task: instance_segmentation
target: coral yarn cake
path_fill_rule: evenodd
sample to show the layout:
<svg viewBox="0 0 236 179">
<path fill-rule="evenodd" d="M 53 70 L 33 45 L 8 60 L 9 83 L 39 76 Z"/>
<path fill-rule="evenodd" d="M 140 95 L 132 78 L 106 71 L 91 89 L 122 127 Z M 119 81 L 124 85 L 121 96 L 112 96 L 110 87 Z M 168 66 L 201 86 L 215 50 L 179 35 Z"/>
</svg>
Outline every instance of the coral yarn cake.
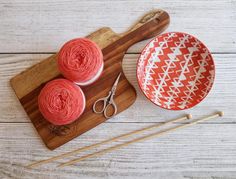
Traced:
<svg viewBox="0 0 236 179">
<path fill-rule="evenodd" d="M 43 116 L 50 122 L 55 125 L 63 125 L 68 124 L 76 120 L 83 112 L 85 108 L 85 97 L 80 87 L 68 80 L 64 79 L 57 79 L 51 81 L 47 83 L 41 91 L 38 97 L 38 103 L 39 109 Z"/>
<path fill-rule="evenodd" d="M 94 82 L 101 74 L 104 66 L 103 57 L 102 53 L 100 49 L 95 43 L 88 39 L 84 38 L 78 38 L 69 41 L 63 45 L 58 54 L 58 59 L 57 59 L 59 71 L 68 79 L 74 82 L 79 85 L 88 85 Z"/>
<path fill-rule="evenodd" d="M 139 58 L 137 66 L 137 76 L 139 85 L 145 96 L 155 104 L 166 109 L 179 110 L 190 108 L 197 104 L 204 99 L 209 92 L 213 84 L 215 73 L 215 68 L 212 56 L 204 44 L 194 37 L 188 34 L 171 32 L 173 33 L 166 33 L 159 36 L 152 40 L 143 50 Z"/>
</svg>

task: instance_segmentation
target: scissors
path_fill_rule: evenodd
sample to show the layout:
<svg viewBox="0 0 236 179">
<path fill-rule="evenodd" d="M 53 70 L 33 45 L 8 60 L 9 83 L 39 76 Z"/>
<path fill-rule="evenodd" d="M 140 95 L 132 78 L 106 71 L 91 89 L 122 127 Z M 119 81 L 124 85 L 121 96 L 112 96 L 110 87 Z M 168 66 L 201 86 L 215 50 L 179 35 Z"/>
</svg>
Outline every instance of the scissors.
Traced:
<svg viewBox="0 0 236 179">
<path fill-rule="evenodd" d="M 101 98 L 94 102 L 93 107 L 93 111 L 96 113 L 103 113 L 103 114 L 107 119 L 113 117 L 117 112 L 117 107 L 115 103 L 113 98 L 115 94 L 116 89 L 121 75 L 121 72 L 120 72 L 115 81 L 110 91 L 109 90 L 109 94 L 105 97 Z M 97 104 L 99 103 L 101 102 L 103 103 L 103 107 L 99 112 L 96 108 Z M 111 107 L 113 108 L 113 112 L 109 117 L 107 113 L 108 108 L 109 108 Z"/>
</svg>

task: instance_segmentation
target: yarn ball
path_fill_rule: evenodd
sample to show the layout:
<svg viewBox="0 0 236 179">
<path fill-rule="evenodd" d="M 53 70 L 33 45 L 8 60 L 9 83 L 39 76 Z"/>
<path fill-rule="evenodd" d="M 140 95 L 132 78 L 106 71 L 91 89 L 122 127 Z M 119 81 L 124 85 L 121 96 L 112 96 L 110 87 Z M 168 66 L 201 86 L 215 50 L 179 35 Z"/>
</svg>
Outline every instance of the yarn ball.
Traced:
<svg viewBox="0 0 236 179">
<path fill-rule="evenodd" d="M 41 91 L 38 97 L 38 103 L 39 109 L 43 116 L 50 122 L 55 125 L 63 125 L 68 124 L 74 121 L 79 118 L 79 117 L 83 112 L 85 108 L 85 97 L 83 92 L 79 86 L 68 80 L 64 79 L 56 79 L 47 83 Z"/>
<path fill-rule="evenodd" d="M 63 75 L 63 76 L 79 85 L 87 85 L 92 83 L 98 79 L 102 72 L 104 64 L 103 60 L 103 56 L 100 48 L 92 41 L 88 39 L 84 38 L 77 38 L 72 40 L 71 40 L 64 44 L 60 51 L 59 50 L 57 61 L 59 70 Z"/>
</svg>

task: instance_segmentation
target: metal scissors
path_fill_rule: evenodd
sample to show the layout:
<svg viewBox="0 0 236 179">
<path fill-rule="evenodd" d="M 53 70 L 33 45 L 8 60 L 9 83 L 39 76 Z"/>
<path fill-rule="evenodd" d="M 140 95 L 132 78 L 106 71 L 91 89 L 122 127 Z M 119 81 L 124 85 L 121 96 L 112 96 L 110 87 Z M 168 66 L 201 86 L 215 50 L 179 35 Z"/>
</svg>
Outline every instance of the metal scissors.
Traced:
<svg viewBox="0 0 236 179">
<path fill-rule="evenodd" d="M 109 94 L 105 97 L 101 98 L 94 102 L 93 107 L 93 111 L 96 113 L 104 113 L 102 114 L 106 117 L 104 118 L 110 118 L 114 116 L 117 112 L 117 107 L 115 103 L 113 98 L 115 94 L 116 89 L 121 75 L 121 72 L 120 72 L 115 81 L 110 91 L 109 90 Z M 99 103 L 101 102 L 103 103 L 103 107 L 99 112 L 96 108 L 97 104 Z M 107 113 L 108 112 L 107 109 L 112 107 L 113 108 L 113 112 L 109 117 Z"/>
</svg>

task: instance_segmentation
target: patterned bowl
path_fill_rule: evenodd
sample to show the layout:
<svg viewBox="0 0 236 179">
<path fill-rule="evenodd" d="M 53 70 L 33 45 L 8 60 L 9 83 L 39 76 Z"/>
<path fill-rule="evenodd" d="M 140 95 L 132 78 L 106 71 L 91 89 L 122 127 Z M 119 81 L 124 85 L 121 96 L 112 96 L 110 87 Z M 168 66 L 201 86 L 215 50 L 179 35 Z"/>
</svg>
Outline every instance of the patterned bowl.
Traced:
<svg viewBox="0 0 236 179">
<path fill-rule="evenodd" d="M 165 109 L 178 110 L 188 109 L 196 105 L 206 97 L 212 87 L 215 75 L 215 68 L 213 59 L 210 52 L 204 44 L 194 37 L 186 33 L 174 32 L 170 32 L 158 36 L 147 44 L 140 55 L 137 66 L 137 77 L 139 85 L 145 96 L 155 104 Z"/>
</svg>

